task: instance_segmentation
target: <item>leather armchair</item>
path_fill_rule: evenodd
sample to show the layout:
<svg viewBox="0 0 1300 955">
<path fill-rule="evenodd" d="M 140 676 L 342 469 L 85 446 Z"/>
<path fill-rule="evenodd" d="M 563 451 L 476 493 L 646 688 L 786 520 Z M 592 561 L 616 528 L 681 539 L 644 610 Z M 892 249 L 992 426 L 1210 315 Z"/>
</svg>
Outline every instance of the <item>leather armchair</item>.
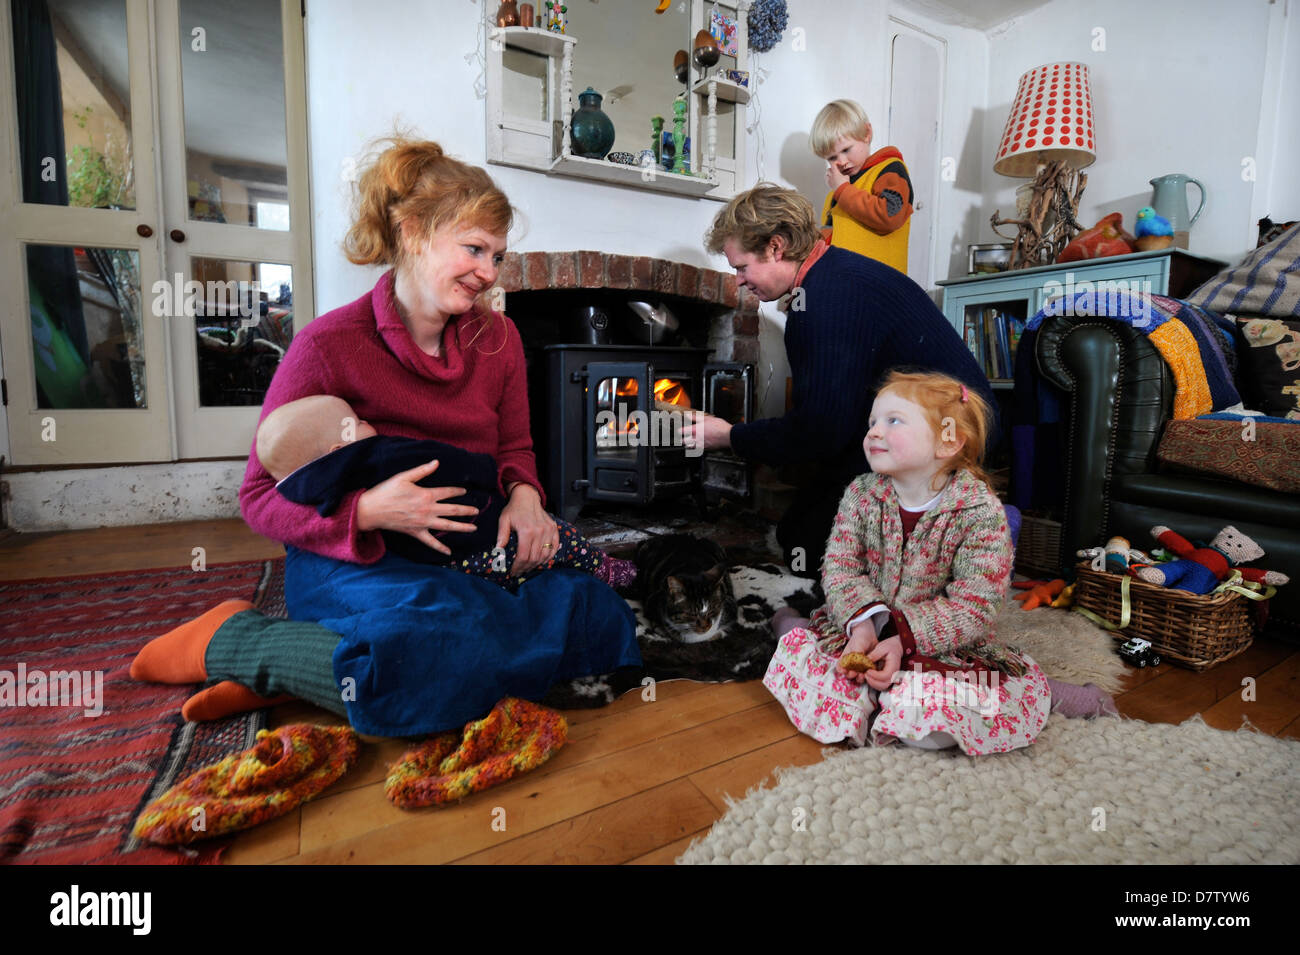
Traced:
<svg viewBox="0 0 1300 955">
<path fill-rule="evenodd" d="M 1111 535 L 1123 535 L 1141 550 L 1154 545 L 1149 528 L 1164 523 L 1190 540 L 1208 540 L 1229 523 L 1254 539 L 1267 553 L 1257 565 L 1289 574 L 1293 582 L 1280 588 L 1270 603 L 1266 633 L 1292 639 L 1300 638 L 1300 497 L 1232 481 L 1158 472 L 1156 452 L 1165 423 L 1172 418 L 1174 380 L 1168 365 L 1143 334 L 1124 324 L 1083 316 L 1059 316 L 1043 321 L 1036 343 L 1038 368 L 1047 380 L 1067 393 L 1065 484 L 1061 561 L 1063 569 L 1077 564 L 1076 550 L 1104 543 Z"/>
</svg>

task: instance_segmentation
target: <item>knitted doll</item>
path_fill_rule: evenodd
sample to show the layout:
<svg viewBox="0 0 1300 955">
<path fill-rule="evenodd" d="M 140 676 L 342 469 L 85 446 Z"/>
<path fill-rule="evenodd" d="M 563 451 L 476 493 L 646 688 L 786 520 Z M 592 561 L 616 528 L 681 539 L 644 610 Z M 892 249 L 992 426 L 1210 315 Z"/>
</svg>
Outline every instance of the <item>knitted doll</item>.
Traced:
<svg viewBox="0 0 1300 955">
<path fill-rule="evenodd" d="M 1279 585 L 1290 582 L 1286 574 L 1239 565 L 1264 556 L 1264 551 L 1251 539 L 1232 526 L 1224 527 L 1207 547 L 1196 548 L 1184 538 L 1163 525 L 1157 525 L 1150 531 L 1159 543 L 1182 559 L 1163 564 L 1144 567 L 1137 571 L 1138 578 L 1155 584 L 1189 591 L 1196 594 L 1210 593 L 1235 567 L 1245 580 L 1264 584 Z"/>
<path fill-rule="evenodd" d="M 1104 547 L 1095 547 L 1077 551 L 1077 555 L 1082 558 L 1090 559 L 1092 570 L 1124 575 L 1135 564 L 1151 564 L 1151 558 L 1141 551 L 1131 548 L 1128 539 L 1118 536 L 1114 536 L 1109 539 Z"/>
</svg>

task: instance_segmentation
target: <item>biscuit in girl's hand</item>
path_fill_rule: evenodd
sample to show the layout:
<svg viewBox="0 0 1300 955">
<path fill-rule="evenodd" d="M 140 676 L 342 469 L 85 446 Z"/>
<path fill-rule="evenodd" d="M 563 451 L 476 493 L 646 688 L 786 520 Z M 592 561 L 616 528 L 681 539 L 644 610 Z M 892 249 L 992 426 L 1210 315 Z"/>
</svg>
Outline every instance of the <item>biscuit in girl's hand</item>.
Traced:
<svg viewBox="0 0 1300 955">
<path fill-rule="evenodd" d="M 876 669 L 876 664 L 866 654 L 860 653 L 849 653 L 841 656 L 839 662 L 840 667 L 846 671 L 857 672 L 864 672 Z"/>
</svg>

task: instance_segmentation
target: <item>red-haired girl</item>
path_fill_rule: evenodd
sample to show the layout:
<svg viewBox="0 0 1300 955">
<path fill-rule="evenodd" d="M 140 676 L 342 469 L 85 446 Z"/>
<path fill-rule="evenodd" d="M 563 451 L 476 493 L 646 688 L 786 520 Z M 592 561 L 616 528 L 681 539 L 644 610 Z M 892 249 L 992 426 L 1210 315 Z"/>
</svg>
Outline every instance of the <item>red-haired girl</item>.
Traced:
<svg viewBox="0 0 1300 955">
<path fill-rule="evenodd" d="M 763 680 L 800 729 L 821 741 L 904 742 L 924 748 L 958 747 L 968 755 L 1003 752 L 1029 745 L 1037 737 L 1053 707 L 1053 696 L 1083 695 L 1063 715 L 1114 710 L 1109 697 L 1094 687 L 1053 686 L 1031 657 L 996 641 L 993 622 L 1004 602 L 1012 570 L 1013 549 L 1004 508 L 980 468 L 990 415 L 986 402 L 959 381 L 943 374 L 891 372 L 874 400 L 864 450 L 873 471 L 854 480 L 844 493 L 821 567 L 826 602 L 805 625 L 786 632 Z M 870 669 L 856 670 L 863 656 L 870 660 Z"/>
</svg>

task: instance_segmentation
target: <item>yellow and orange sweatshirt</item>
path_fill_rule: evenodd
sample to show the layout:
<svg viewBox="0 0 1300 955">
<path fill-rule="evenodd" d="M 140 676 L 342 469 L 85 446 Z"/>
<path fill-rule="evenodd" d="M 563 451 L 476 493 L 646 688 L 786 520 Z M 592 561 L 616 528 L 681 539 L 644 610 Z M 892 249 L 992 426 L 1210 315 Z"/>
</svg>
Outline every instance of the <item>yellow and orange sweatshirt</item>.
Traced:
<svg viewBox="0 0 1300 955">
<path fill-rule="evenodd" d="M 877 260 L 903 273 L 907 271 L 910 218 L 913 211 L 914 195 L 909 175 L 899 150 L 893 147 L 885 147 L 873 153 L 860 170 L 826 197 L 823 210 L 823 224 L 829 231 L 828 240 L 831 244 Z"/>
</svg>

